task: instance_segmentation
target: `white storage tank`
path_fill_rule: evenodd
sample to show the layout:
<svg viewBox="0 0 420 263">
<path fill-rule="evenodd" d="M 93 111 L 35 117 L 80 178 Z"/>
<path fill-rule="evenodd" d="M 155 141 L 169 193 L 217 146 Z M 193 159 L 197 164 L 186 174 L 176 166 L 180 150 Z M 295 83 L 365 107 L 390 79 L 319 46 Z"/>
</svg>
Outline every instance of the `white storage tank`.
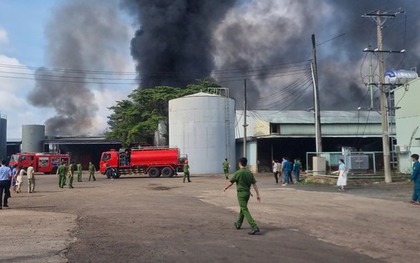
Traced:
<svg viewBox="0 0 420 263">
<path fill-rule="evenodd" d="M 22 152 L 43 152 L 43 146 L 42 141 L 45 140 L 45 126 L 43 125 L 23 125 L 22 128 Z"/>
<path fill-rule="evenodd" d="M 169 101 L 169 145 L 180 148 L 181 153 L 188 155 L 189 162 L 192 175 L 197 174 L 211 174 L 222 173 L 222 163 L 226 157 L 231 165 L 231 173 L 236 165 L 234 125 L 235 115 L 235 101 L 230 98 L 222 96 L 200 92 L 196 94 L 190 95 Z"/>
<path fill-rule="evenodd" d="M 0 160 L 3 159 L 5 159 L 7 154 L 7 120 L 6 115 L 2 115 L 0 112 Z"/>
</svg>

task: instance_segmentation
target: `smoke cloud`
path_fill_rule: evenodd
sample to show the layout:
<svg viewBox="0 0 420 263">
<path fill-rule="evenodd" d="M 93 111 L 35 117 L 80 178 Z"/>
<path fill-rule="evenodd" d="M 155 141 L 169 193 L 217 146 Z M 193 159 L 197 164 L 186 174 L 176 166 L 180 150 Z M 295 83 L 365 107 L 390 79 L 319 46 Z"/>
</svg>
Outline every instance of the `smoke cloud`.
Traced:
<svg viewBox="0 0 420 263">
<path fill-rule="evenodd" d="M 420 23 L 416 16 L 420 11 L 417 0 L 396 1 L 392 0 L 318 0 L 214 0 L 210 1 L 180 0 L 125 0 L 103 1 L 63 0 L 52 14 L 52 18 L 46 30 L 46 36 L 48 40 L 47 66 L 36 71 L 36 86 L 27 98 L 35 106 L 55 109 L 56 115 L 46 121 L 47 135 L 73 135 L 85 133 L 91 129 L 99 106 L 95 102 L 94 93 L 102 88 L 101 79 L 95 79 L 90 70 L 120 71 L 127 63 L 119 53 L 129 49 L 136 64 L 139 86 L 143 88 L 152 88 L 159 85 L 184 86 L 200 78 L 211 77 L 230 89 L 230 94 L 238 100 L 242 100 L 243 79 L 247 79 L 249 102 L 256 109 L 306 109 L 312 106 L 312 90 L 310 85 L 309 64 L 311 57 L 311 35 L 316 34 L 317 43 L 318 69 L 321 110 L 354 110 L 360 105 L 368 105 L 369 97 L 364 83 L 367 79 L 370 57 L 361 51 L 370 45 L 376 49 L 376 26 L 369 18 L 361 18 L 362 14 L 376 10 L 395 12 L 400 8 L 407 12 L 387 21 L 384 25 L 384 50 L 408 50 L 405 54 L 385 54 L 385 69 L 408 69 L 414 67 L 420 68 L 420 50 L 418 35 Z M 121 19 L 121 9 L 134 17 L 135 32 L 130 43 L 126 24 Z M 379 78 L 376 57 L 372 59 L 376 82 Z"/>
<path fill-rule="evenodd" d="M 237 1 L 233 0 L 218 0 L 206 1 L 184 0 L 158 0 L 154 1 L 144 0 L 122 0 L 123 5 L 137 20 L 140 26 L 131 42 L 131 53 L 137 64 L 137 69 L 140 74 L 140 88 L 152 88 L 158 85 L 185 86 L 195 79 L 208 77 L 214 68 L 213 56 L 214 48 L 212 37 L 213 32 L 224 17 L 226 12 L 232 8 Z"/>
<path fill-rule="evenodd" d="M 36 72 L 36 85 L 27 98 L 31 104 L 38 107 L 53 108 L 57 114 L 45 122 L 47 135 L 51 136 L 60 135 L 78 135 L 85 134 L 94 128 L 94 118 L 98 109 L 92 89 L 101 89 L 104 75 L 95 75 L 92 71 L 112 70 L 117 71 L 127 62 L 122 60 L 120 55 L 121 47 L 127 46 L 128 33 L 127 26 L 120 20 L 118 12 L 118 1 L 98 1 L 68 0 L 61 3 L 54 11 L 51 19 L 46 29 L 46 35 L 48 42 L 46 57 L 49 67 L 39 68 Z"/>
<path fill-rule="evenodd" d="M 234 97 L 241 100 L 243 78 L 247 78 L 250 96 L 256 105 L 261 104 L 264 109 L 277 109 L 287 101 L 293 100 L 288 109 L 306 109 L 313 99 L 311 89 L 302 90 L 298 87 L 283 93 L 277 104 L 259 103 L 258 99 L 274 94 L 303 76 L 286 73 L 288 68 L 283 68 L 283 73 L 276 76 L 275 70 L 260 71 L 250 76 L 249 72 L 255 68 L 299 61 L 309 61 L 311 57 L 311 34 L 316 34 L 317 41 L 318 69 L 322 109 L 353 110 L 368 99 L 366 86 L 369 60 L 362 51 L 370 44 L 376 48 L 376 26 L 370 19 L 360 18 L 362 14 L 376 10 L 395 12 L 401 8 L 408 12 L 386 22 L 384 30 L 384 49 L 400 50 L 407 49 L 406 55 L 385 55 L 386 68 L 404 68 L 419 67 L 420 51 L 417 44 L 416 36 L 420 26 L 416 16 L 419 11 L 419 6 L 416 0 L 399 1 L 384 0 L 348 0 L 344 1 L 326 0 L 315 1 L 303 0 L 298 1 L 292 0 L 194 1 L 183 0 L 169 1 L 123 0 L 123 6 L 136 16 L 139 28 L 131 42 L 131 52 L 137 63 L 141 88 L 149 88 L 158 85 L 171 85 L 180 86 L 190 82 L 197 78 L 211 76 L 229 88 Z M 377 74 L 376 58 L 374 57 L 374 66 Z"/>
</svg>

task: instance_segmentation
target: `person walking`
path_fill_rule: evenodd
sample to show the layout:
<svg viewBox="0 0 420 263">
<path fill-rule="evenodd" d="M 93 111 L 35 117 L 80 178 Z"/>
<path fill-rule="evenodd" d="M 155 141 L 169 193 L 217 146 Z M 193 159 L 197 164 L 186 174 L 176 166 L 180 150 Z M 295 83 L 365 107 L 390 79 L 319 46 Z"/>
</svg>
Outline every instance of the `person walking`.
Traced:
<svg viewBox="0 0 420 263">
<path fill-rule="evenodd" d="M 248 202 L 250 198 L 251 194 L 251 185 L 252 185 L 257 195 L 257 199 L 260 203 L 260 196 L 256 181 L 251 171 L 247 167 L 247 159 L 243 156 L 239 161 L 239 170 L 237 170 L 231 179 L 229 184 L 224 188 L 224 192 L 231 187 L 235 182 L 237 187 L 237 195 L 238 203 L 240 208 L 240 212 L 237 221 L 233 223 L 236 229 L 241 229 L 242 224 L 245 217 L 251 227 L 251 231 L 247 234 L 254 235 L 260 232 L 260 230 L 253 218 L 248 209 Z"/>
<path fill-rule="evenodd" d="M 347 169 L 345 163 L 343 159 L 340 159 L 339 162 L 339 170 L 334 172 L 339 174 L 337 182 L 338 190 L 340 191 L 344 191 L 347 184 Z"/>
<path fill-rule="evenodd" d="M 68 172 L 69 186 L 70 189 L 74 188 L 73 185 L 73 178 L 75 170 L 76 163 L 72 162 L 71 163 L 69 166 Z"/>
<path fill-rule="evenodd" d="M 226 160 L 224 160 L 222 165 L 223 167 L 224 174 L 226 178 L 227 181 L 229 178 L 229 168 L 230 166 L 227 158 L 224 159 Z"/>
<path fill-rule="evenodd" d="M 82 182 L 82 166 L 79 162 L 77 165 L 77 174 L 78 182 Z"/>
<path fill-rule="evenodd" d="M 272 168 L 276 184 L 278 184 L 278 181 L 279 177 L 278 179 L 279 171 L 279 165 L 277 161 L 278 160 L 273 160 L 272 162 L 273 166 Z"/>
<path fill-rule="evenodd" d="M 187 178 L 187 181 L 190 182 L 191 182 L 190 177 L 190 168 L 188 162 L 188 160 L 186 160 L 183 167 L 184 176 L 183 179 L 183 183 L 185 183 L 185 179 Z"/>
<path fill-rule="evenodd" d="M 66 180 L 67 168 L 65 164 L 66 163 L 60 163 L 62 164 L 58 167 L 56 175 L 57 173 L 59 180 L 59 187 L 62 188 L 63 188 L 66 183 Z"/>
<path fill-rule="evenodd" d="M 282 186 L 286 186 L 289 183 L 293 184 L 293 180 L 291 176 L 292 166 L 291 162 L 289 162 L 287 157 L 283 157 L 282 165 L 282 169 L 284 180 Z"/>
<path fill-rule="evenodd" d="M 17 190 L 16 179 L 17 181 L 17 176 L 19 172 L 19 168 L 16 165 L 11 167 L 12 173 L 12 183 L 11 181 L 13 192 L 17 193 L 15 192 L 17 192 L 16 188 Z"/>
<path fill-rule="evenodd" d="M 1 162 L 0 173 L 0 209 L 2 209 L 2 204 L 4 208 L 5 207 L 9 207 L 8 204 L 8 199 L 10 196 L 10 189 L 12 177 L 12 172 L 10 168 L 6 166 L 7 161 L 3 159 Z"/>
<path fill-rule="evenodd" d="M 89 169 L 89 177 L 88 181 L 91 181 L 91 178 L 93 178 L 93 181 L 96 181 L 95 175 L 94 175 L 96 171 L 96 169 L 93 163 L 92 165 L 92 162 L 89 162 L 88 171 Z"/>
<path fill-rule="evenodd" d="M 28 168 L 27 169 L 28 190 L 28 193 L 33 193 L 35 190 L 35 178 L 33 164 L 32 162 Z"/>
<path fill-rule="evenodd" d="M 418 205 L 420 205 L 420 167 L 419 156 L 420 155 L 416 154 L 411 155 L 411 156 L 413 163 L 411 179 L 412 182 L 413 180 L 414 186 L 413 193 L 411 203 Z"/>
<path fill-rule="evenodd" d="M 302 170 L 302 165 L 299 158 L 297 158 L 294 160 L 293 167 L 293 172 L 295 176 L 296 182 L 297 183 L 299 183 L 299 179 L 301 168 Z"/>
<path fill-rule="evenodd" d="M 22 166 L 21 167 L 20 165 L 19 170 L 16 180 L 16 193 L 20 193 L 21 192 L 21 188 L 23 183 L 23 175 L 28 173 L 24 170 Z"/>
</svg>

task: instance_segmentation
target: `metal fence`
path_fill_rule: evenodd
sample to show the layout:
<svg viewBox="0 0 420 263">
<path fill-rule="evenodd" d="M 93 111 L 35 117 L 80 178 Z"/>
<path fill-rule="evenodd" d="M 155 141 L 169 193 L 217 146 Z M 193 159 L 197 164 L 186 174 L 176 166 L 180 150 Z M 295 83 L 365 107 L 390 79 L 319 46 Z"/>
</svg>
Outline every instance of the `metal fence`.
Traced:
<svg viewBox="0 0 420 263">
<path fill-rule="evenodd" d="M 313 170 L 314 165 L 312 160 L 314 156 L 324 157 L 326 161 L 326 175 L 330 174 L 334 171 L 338 170 L 339 159 L 343 159 L 345 163 L 348 170 L 349 174 L 354 175 L 362 175 L 367 177 L 372 175 L 377 176 L 378 172 L 383 170 L 383 152 L 354 152 L 343 154 L 343 152 L 306 152 L 306 165 L 308 172 L 314 171 Z"/>
</svg>

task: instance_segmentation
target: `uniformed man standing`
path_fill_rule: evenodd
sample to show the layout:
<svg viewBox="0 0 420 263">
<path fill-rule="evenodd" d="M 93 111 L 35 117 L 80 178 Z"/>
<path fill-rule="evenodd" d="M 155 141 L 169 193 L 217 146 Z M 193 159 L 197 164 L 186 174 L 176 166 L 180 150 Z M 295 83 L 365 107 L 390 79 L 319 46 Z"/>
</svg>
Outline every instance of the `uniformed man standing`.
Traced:
<svg viewBox="0 0 420 263">
<path fill-rule="evenodd" d="M 419 156 L 420 155 L 416 154 L 411 155 L 411 156 L 413 163 L 411 179 L 414 183 L 414 187 L 413 192 L 411 203 L 418 205 L 420 205 L 420 167 Z"/>
<path fill-rule="evenodd" d="M 79 162 L 77 165 L 77 174 L 78 182 L 82 182 L 82 166 Z"/>
<path fill-rule="evenodd" d="M 57 169 L 56 175 L 58 175 L 59 181 L 59 187 L 62 188 L 63 188 L 66 182 L 67 167 L 66 166 L 64 163 L 61 163 Z"/>
<path fill-rule="evenodd" d="M 184 164 L 183 171 L 184 172 L 183 183 L 185 183 L 185 179 L 187 178 L 188 182 L 191 182 L 190 177 L 190 168 L 188 162 L 188 160 L 186 160 Z"/>
<path fill-rule="evenodd" d="M 236 182 L 237 188 L 237 195 L 240 211 L 238 219 L 234 224 L 236 229 L 240 229 L 242 225 L 245 216 L 252 229 L 248 234 L 253 235 L 257 234 L 260 230 L 251 215 L 249 211 L 247 206 L 249 199 L 251 195 L 251 185 L 252 185 L 257 195 L 257 200 L 260 201 L 260 196 L 256 181 L 251 171 L 247 168 L 247 159 L 244 157 L 239 160 L 239 170 L 235 172 L 234 176 L 230 179 L 230 183 L 224 188 L 224 192 L 229 188 Z"/>
<path fill-rule="evenodd" d="M 222 165 L 223 167 L 224 174 L 226 178 L 227 181 L 229 178 L 229 166 L 230 166 L 228 161 L 226 157 Z"/>
<path fill-rule="evenodd" d="M 73 178 L 75 169 L 75 165 L 76 166 L 74 162 L 72 162 L 69 166 L 68 172 L 69 184 L 69 188 L 73 188 Z"/>
<path fill-rule="evenodd" d="M 89 179 L 88 179 L 90 182 L 92 177 L 94 182 L 95 181 L 96 181 L 95 175 L 94 175 L 96 171 L 96 169 L 94 165 L 94 164 L 91 163 L 93 162 L 89 162 L 89 168 L 88 166 L 89 174 Z"/>
<path fill-rule="evenodd" d="M 295 176 L 296 182 L 297 183 L 299 183 L 300 178 L 299 177 L 301 169 L 302 169 L 302 165 L 299 158 L 297 158 L 294 160 L 293 167 L 293 171 Z"/>
</svg>

